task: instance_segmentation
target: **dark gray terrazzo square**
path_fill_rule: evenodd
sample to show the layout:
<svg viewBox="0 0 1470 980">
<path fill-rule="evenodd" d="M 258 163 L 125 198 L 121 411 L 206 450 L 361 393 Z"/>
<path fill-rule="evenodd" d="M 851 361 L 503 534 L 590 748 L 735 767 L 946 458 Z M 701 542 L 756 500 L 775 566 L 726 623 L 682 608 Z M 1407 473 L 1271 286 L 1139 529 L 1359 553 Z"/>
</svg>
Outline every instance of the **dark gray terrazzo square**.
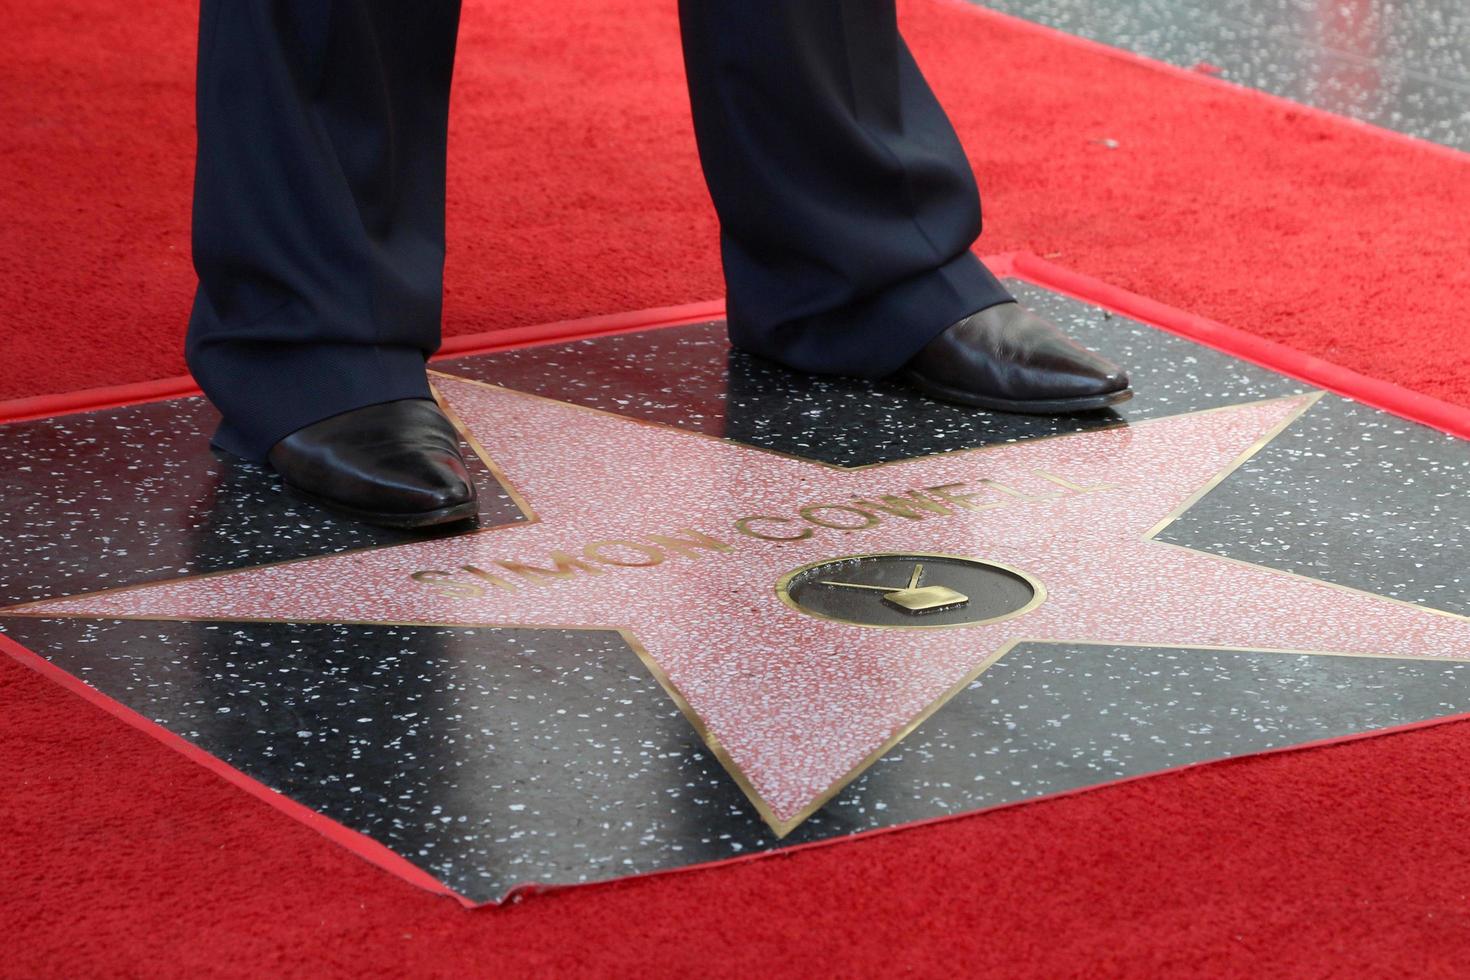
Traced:
<svg viewBox="0 0 1470 980">
<path fill-rule="evenodd" d="M 519 883 L 591 881 L 728 857 L 970 810 L 1188 763 L 1453 714 L 1470 709 L 1470 664 L 1365 658 L 1031 644 L 1020 645 L 783 842 L 777 843 L 686 721 L 616 632 L 35 619 L 0 617 L 0 631 L 110 696 L 300 802 L 388 846 L 469 898 L 492 901 Z M 840 379 L 808 379 L 729 351 L 718 323 L 441 362 L 442 370 L 846 466 L 1080 430 L 1301 392 L 1305 386 L 1157 330 L 1021 283 L 1018 296 L 1132 369 L 1140 395 L 1114 414 L 1058 420 L 1007 417 L 926 402 L 899 387 Z M 207 450 L 214 415 L 198 398 L 0 427 L 0 582 L 14 601 L 400 542 L 407 536 L 362 527 L 289 502 L 267 472 Z M 1470 519 L 1470 445 L 1328 395 L 1160 535 L 1159 539 L 1448 610 L 1470 612 L 1464 538 Z M 494 524 L 520 515 L 476 463 Z"/>
<path fill-rule="evenodd" d="M 1470 710 L 1470 664 L 1324 656 L 1035 644 L 1018 646 L 784 841 L 776 841 L 630 648 L 613 632 L 416 627 L 0 619 L 0 630 L 105 693 L 276 790 L 385 845 L 473 901 L 496 901 L 517 885 L 587 882 L 738 856 L 966 811 L 1188 764 Z"/>
</svg>

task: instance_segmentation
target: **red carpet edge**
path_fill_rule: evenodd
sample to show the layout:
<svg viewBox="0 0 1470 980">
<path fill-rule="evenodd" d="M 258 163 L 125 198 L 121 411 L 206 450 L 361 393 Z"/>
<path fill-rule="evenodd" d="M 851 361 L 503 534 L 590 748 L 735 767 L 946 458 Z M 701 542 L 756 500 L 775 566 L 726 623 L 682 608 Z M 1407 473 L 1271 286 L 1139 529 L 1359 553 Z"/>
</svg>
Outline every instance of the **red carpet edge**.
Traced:
<svg viewBox="0 0 1470 980">
<path fill-rule="evenodd" d="M 591 338 L 723 318 L 724 301 L 711 301 L 564 321 L 526 327 L 502 329 L 446 338 L 432 361 L 534 345 Z M 100 387 L 59 394 L 33 396 L 0 402 L 0 424 L 199 395 L 201 391 L 193 378 L 187 374 L 158 380 Z"/>
<path fill-rule="evenodd" d="M 1280 343 L 1172 307 L 1052 263 L 1026 252 L 997 258 L 1009 259 L 1012 276 L 1125 315 L 1268 369 L 1461 438 L 1470 439 L 1470 409 L 1353 371 Z M 995 269 L 995 257 L 985 259 Z"/>
<path fill-rule="evenodd" d="M 997 276 L 1018 278 L 1125 315 L 1239 358 L 1458 437 L 1470 439 L 1470 409 L 1362 374 L 1274 341 L 1163 304 L 1025 252 L 986 256 L 983 260 Z M 695 323 L 724 317 L 722 299 L 524 327 L 495 330 L 446 338 L 434 360 Z M 171 378 L 0 402 L 0 424 L 196 395 L 201 392 L 190 375 Z"/>
</svg>

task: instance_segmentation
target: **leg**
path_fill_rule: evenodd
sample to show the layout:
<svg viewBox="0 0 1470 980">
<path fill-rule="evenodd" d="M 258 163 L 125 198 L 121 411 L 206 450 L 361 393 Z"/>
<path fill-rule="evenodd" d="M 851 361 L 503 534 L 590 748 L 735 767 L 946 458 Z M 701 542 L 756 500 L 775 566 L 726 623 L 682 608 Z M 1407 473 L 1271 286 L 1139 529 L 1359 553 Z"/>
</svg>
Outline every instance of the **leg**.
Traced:
<svg viewBox="0 0 1470 980">
<path fill-rule="evenodd" d="M 1012 299 L 968 249 L 980 231 L 980 205 L 973 174 L 953 129 L 899 35 L 893 0 L 681 0 L 680 11 L 694 122 L 708 185 L 721 221 L 730 332 L 735 345 L 806 371 L 880 376 L 894 372 L 952 324 L 976 312 Z"/>
<path fill-rule="evenodd" d="M 438 346 L 444 242 L 444 178 L 448 99 L 459 4 L 445 0 L 422 4 L 333 0 L 202 0 L 198 79 L 198 145 L 194 213 L 194 258 L 200 281 L 188 333 L 187 358 L 195 377 L 225 418 L 215 444 L 259 462 L 286 435 L 331 416 L 392 400 L 429 398 L 424 360 Z"/>
</svg>

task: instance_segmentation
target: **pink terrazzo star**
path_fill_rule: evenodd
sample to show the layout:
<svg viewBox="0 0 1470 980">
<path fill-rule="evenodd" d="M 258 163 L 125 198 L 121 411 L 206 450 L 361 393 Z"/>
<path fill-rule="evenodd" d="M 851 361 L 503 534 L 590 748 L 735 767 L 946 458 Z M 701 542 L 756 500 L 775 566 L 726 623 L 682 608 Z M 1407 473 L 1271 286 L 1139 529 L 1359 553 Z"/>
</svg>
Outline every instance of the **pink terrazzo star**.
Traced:
<svg viewBox="0 0 1470 980">
<path fill-rule="evenodd" d="M 612 628 L 623 630 L 779 835 L 795 827 L 931 712 L 1017 642 L 1045 641 L 1441 658 L 1470 655 L 1470 620 L 1154 541 L 1149 534 L 1316 400 L 1299 396 L 1138 423 L 1131 426 L 846 470 L 465 380 L 441 376 L 437 388 L 536 516 L 528 523 L 461 536 L 32 604 L 27 615 Z M 786 572 L 812 562 L 870 552 L 950 553 L 991 560 L 1025 571 L 1045 585 L 1046 601 L 1015 619 L 960 628 L 893 631 L 812 618 L 777 601 L 775 585 Z M 862 502 L 947 485 L 920 516 L 903 517 Z M 561 552 L 561 576 L 516 567 L 556 570 Z"/>
</svg>

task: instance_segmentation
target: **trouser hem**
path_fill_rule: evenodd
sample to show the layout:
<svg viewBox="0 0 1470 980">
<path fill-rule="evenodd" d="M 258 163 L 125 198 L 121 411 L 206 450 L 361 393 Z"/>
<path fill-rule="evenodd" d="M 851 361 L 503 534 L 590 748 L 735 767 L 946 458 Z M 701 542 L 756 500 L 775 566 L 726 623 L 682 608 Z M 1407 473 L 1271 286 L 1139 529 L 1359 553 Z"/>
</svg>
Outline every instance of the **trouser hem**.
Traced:
<svg viewBox="0 0 1470 980">
<path fill-rule="evenodd" d="M 206 367 L 195 366 L 196 379 L 223 417 L 211 441 L 215 447 L 256 462 L 263 462 L 272 447 L 286 436 L 316 422 L 363 407 L 403 399 L 432 397 L 427 380 L 425 352 L 417 348 L 343 344 L 321 344 L 284 349 L 272 344 L 252 350 L 231 349 L 227 367 L 211 370 L 205 354 Z"/>
<path fill-rule="evenodd" d="M 734 346 L 805 372 L 876 378 L 891 375 L 951 325 L 987 307 L 1015 300 L 1004 286 L 972 252 L 966 251 L 938 268 L 900 282 L 863 301 L 832 312 L 767 328 L 743 321 L 733 304 L 729 314 L 729 336 Z"/>
</svg>

